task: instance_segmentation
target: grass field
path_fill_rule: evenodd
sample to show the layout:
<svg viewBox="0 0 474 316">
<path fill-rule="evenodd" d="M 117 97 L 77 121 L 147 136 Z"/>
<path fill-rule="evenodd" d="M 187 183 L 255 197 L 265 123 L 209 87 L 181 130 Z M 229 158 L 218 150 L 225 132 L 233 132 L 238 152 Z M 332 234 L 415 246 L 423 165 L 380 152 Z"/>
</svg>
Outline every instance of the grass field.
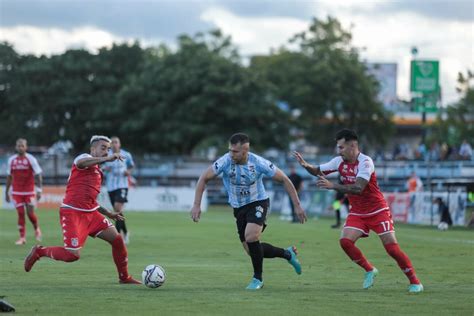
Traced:
<svg viewBox="0 0 474 316">
<path fill-rule="evenodd" d="M 474 315 L 474 232 L 461 229 L 441 232 L 431 228 L 397 225 L 398 238 L 402 247 L 410 256 L 425 287 L 425 292 L 419 295 L 407 294 L 407 281 L 392 259 L 387 256 L 377 237 L 373 235 L 357 244 L 380 272 L 373 289 L 361 290 L 363 271 L 346 257 L 338 245 L 339 231 L 330 229 L 331 220 L 310 220 L 306 225 L 288 224 L 271 215 L 263 240 L 279 246 L 296 245 L 299 249 L 304 273 L 299 277 L 283 259 L 268 259 L 264 261 L 265 288 L 255 293 L 244 290 L 252 275 L 250 259 L 244 254 L 236 234 L 230 209 L 224 208 L 204 213 L 200 223 L 193 224 L 186 213 L 128 213 L 127 218 L 131 233 L 131 243 L 129 247 L 129 269 L 134 276 L 139 277 L 143 268 L 150 263 L 158 263 L 166 269 L 168 279 L 162 288 L 148 289 L 143 286 L 119 285 L 109 245 L 101 240 L 88 239 L 78 262 L 68 264 L 44 258 L 27 274 L 23 269 L 23 259 L 33 244 L 32 229 L 28 222 L 28 242 L 26 246 L 14 246 L 17 235 L 15 212 L 0 210 L 0 294 L 16 307 L 18 315 L 36 314 L 41 315 L 131 315 L 382 315 Z M 62 240 L 57 211 L 38 211 L 44 235 L 43 245 L 62 245 Z"/>
</svg>

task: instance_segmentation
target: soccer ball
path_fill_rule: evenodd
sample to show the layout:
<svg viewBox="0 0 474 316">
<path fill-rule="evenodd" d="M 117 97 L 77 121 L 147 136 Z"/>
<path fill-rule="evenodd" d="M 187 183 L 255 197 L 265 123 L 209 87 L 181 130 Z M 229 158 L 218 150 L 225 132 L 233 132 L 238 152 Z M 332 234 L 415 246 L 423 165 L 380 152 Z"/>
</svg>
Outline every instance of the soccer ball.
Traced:
<svg viewBox="0 0 474 316">
<path fill-rule="evenodd" d="M 166 277 L 165 270 L 159 265 L 151 264 L 153 265 L 149 265 L 143 270 L 142 275 L 142 281 L 144 285 L 150 288 L 157 288 L 163 285 L 165 281 Z"/>
<path fill-rule="evenodd" d="M 442 231 L 446 231 L 447 230 L 449 226 L 448 223 L 444 222 L 440 222 L 438 226 L 438 229 Z"/>
</svg>

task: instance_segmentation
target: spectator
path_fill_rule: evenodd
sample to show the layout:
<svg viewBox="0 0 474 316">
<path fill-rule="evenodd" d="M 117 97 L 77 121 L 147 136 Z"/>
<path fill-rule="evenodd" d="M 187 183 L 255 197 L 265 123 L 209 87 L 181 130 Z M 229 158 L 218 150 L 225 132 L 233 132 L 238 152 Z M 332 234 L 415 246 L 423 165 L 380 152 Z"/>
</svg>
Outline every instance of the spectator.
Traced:
<svg viewBox="0 0 474 316">
<path fill-rule="evenodd" d="M 410 176 L 406 183 L 406 187 L 409 193 L 422 191 L 423 189 L 423 184 L 421 180 L 416 174 L 417 173 L 413 171 Z"/>
<path fill-rule="evenodd" d="M 424 161 L 425 160 L 427 151 L 426 146 L 423 142 L 420 142 L 420 143 L 415 152 L 415 159 L 418 160 Z"/>
<path fill-rule="evenodd" d="M 299 194 L 303 186 L 303 180 L 301 176 L 297 173 L 295 168 L 292 164 L 290 167 L 290 174 L 288 177 L 294 186 L 298 194 Z M 289 199 L 292 213 L 292 221 L 293 223 L 297 223 L 300 221 L 299 220 L 295 213 L 294 205 L 291 199 Z"/>
<path fill-rule="evenodd" d="M 428 154 L 428 160 L 431 161 L 438 161 L 440 157 L 440 147 L 438 143 L 437 142 L 433 142 L 430 147 L 430 150 Z"/>
<path fill-rule="evenodd" d="M 451 226 L 453 224 L 450 212 L 448 207 L 444 202 L 441 197 L 437 197 L 434 202 L 436 204 L 438 204 L 438 210 L 440 217 L 440 223 L 445 223 L 449 225 L 447 226 Z"/>
<path fill-rule="evenodd" d="M 465 160 L 470 160 L 472 159 L 473 151 L 471 145 L 466 141 L 468 140 L 463 140 L 463 141 L 459 150 L 459 153 L 460 159 Z"/>
</svg>

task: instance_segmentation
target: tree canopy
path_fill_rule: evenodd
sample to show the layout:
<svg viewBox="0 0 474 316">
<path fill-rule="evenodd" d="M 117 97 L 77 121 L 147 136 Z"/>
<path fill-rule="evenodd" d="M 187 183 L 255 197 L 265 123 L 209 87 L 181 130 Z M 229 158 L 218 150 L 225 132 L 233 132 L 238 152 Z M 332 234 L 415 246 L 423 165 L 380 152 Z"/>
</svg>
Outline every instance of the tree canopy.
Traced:
<svg viewBox="0 0 474 316">
<path fill-rule="evenodd" d="M 302 131 L 311 142 L 321 144 L 332 142 L 331 138 L 320 136 L 331 135 L 342 127 L 355 128 L 371 142 L 384 142 L 390 135 L 392 125 L 389 114 L 376 99 L 378 84 L 368 73 L 352 43 L 350 31 L 343 29 L 336 19 L 314 20 L 307 31 L 295 35 L 290 41 L 296 49 L 282 48 L 268 55 L 251 57 L 250 65 L 244 65 L 231 39 L 217 30 L 192 36 L 182 34 L 177 40 L 177 48 L 172 49 L 164 45 L 144 49 L 138 44 L 116 44 L 109 48 L 102 48 L 96 54 L 83 50 L 69 50 L 60 55 L 48 56 L 19 55 L 8 42 L 0 44 L 0 124 L 5 127 L 0 134 L 0 143 L 12 143 L 20 136 L 28 138 L 31 143 L 49 145 L 59 140 L 71 140 L 76 150 L 84 150 L 90 136 L 97 133 L 120 136 L 130 149 L 139 152 L 152 152 L 172 154 L 189 154 L 195 150 L 213 145 L 223 146 L 231 134 L 238 131 L 248 132 L 256 148 L 286 148 L 289 142 L 292 128 Z M 288 108 L 282 107 L 282 103 L 288 104 Z"/>
</svg>

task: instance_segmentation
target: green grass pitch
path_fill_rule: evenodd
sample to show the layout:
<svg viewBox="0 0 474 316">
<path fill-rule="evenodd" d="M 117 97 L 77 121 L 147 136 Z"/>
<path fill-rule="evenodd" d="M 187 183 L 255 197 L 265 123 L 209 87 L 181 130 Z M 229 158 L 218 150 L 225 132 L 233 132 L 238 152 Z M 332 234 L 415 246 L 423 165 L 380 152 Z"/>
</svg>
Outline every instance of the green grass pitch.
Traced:
<svg viewBox="0 0 474 316">
<path fill-rule="evenodd" d="M 338 241 L 339 231 L 330 228 L 331 219 L 311 220 L 304 225 L 282 222 L 275 216 L 270 216 L 262 240 L 284 248 L 293 244 L 298 247 L 304 273 L 298 277 L 284 259 L 265 259 L 264 264 L 264 288 L 256 293 L 244 290 L 252 275 L 250 258 L 245 255 L 237 237 L 231 210 L 225 206 L 203 214 L 201 222 L 195 225 L 190 219 L 188 213 L 126 213 L 131 236 L 129 248 L 129 271 L 139 279 L 142 270 L 147 264 L 158 263 L 166 269 L 167 281 L 160 289 L 149 289 L 143 286 L 119 285 L 109 245 L 101 240 L 88 239 L 78 262 L 68 264 L 44 258 L 36 264 L 30 274 L 23 271 L 23 260 L 34 241 L 31 224 L 27 222 L 27 246 L 17 246 L 13 243 L 18 237 L 16 225 L 16 212 L 0 210 L 0 294 L 16 307 L 17 315 L 287 315 L 474 315 L 474 232 L 463 229 L 457 229 L 441 232 L 432 228 L 402 225 L 396 226 L 399 243 L 410 257 L 425 288 L 425 292 L 418 295 L 407 294 L 408 282 L 393 260 L 386 254 L 377 236 L 373 235 L 357 243 L 368 258 L 381 272 L 371 290 L 361 290 L 363 270 L 350 261 L 339 247 Z M 43 245 L 63 245 L 57 210 L 38 210 L 39 218 L 44 236 Z"/>
</svg>

